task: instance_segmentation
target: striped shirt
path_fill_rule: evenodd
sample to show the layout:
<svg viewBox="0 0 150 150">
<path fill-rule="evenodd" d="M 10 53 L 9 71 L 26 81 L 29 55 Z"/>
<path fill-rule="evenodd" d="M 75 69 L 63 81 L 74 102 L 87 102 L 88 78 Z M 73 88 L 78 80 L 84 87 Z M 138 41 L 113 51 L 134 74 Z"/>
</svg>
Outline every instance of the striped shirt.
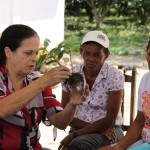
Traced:
<svg viewBox="0 0 150 150">
<path fill-rule="evenodd" d="M 47 87 L 44 92 L 42 92 L 38 95 L 25 107 L 21 110 L 14 114 L 4 119 L 0 119 L 0 150 L 2 149 L 9 150 L 33 150 L 31 149 L 38 150 L 42 150 L 42 147 L 39 142 L 40 136 L 39 125 L 42 120 L 44 123 L 48 123 L 48 121 L 46 121 L 46 117 L 54 114 L 62 110 L 62 106 L 61 106 L 60 102 L 57 101 L 55 96 L 52 92 L 52 91 L 51 87 Z M 13 89 L 11 81 L 7 73 L 7 70 L 5 66 L 1 66 L 3 67 L 0 67 L 0 100 L 1 100 L 16 91 Z M 33 73 L 29 75 L 24 79 L 24 84 L 25 82 L 26 86 L 30 84 L 32 81 L 36 80 L 39 76 L 38 72 L 33 72 Z"/>
</svg>

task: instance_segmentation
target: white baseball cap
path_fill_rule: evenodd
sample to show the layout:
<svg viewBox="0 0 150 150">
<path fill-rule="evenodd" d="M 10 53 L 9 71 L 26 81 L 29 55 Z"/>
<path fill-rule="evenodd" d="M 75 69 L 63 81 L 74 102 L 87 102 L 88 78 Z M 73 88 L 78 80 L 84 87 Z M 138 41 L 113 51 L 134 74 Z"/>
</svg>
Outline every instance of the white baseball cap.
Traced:
<svg viewBox="0 0 150 150">
<path fill-rule="evenodd" d="M 96 42 L 103 46 L 103 47 L 108 48 L 109 46 L 109 40 L 107 36 L 107 35 L 100 31 L 94 30 L 96 31 L 90 31 L 84 36 L 82 41 L 81 44 L 81 45 L 87 42 L 94 41 L 92 42 Z"/>
</svg>

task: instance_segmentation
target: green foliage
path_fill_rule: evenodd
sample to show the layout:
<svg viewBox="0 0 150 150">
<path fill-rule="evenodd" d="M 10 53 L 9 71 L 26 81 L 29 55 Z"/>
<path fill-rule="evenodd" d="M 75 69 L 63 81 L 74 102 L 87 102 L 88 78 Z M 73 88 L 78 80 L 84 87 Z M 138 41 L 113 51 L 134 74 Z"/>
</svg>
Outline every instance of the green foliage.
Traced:
<svg viewBox="0 0 150 150">
<path fill-rule="evenodd" d="M 50 50 L 47 50 L 48 47 L 50 43 L 50 40 L 49 39 L 45 39 L 43 45 L 45 45 L 37 50 L 41 50 L 43 51 L 42 56 L 41 54 L 38 60 L 36 65 L 36 69 L 40 69 L 40 68 L 43 64 L 47 65 L 49 64 L 56 63 L 60 66 L 62 65 L 59 62 L 59 61 L 63 56 L 64 53 L 69 53 L 70 55 L 70 57 L 75 50 L 76 52 L 76 49 L 79 49 L 80 43 L 78 38 L 67 38 L 69 39 L 65 40 L 59 44 L 58 45 L 58 46 Z"/>
<path fill-rule="evenodd" d="M 149 37 L 150 25 L 150 24 L 148 24 L 145 26 L 141 26 L 137 24 L 133 21 L 134 19 L 135 18 L 123 17 L 118 17 L 114 16 L 116 17 L 109 17 L 105 18 L 104 23 L 99 30 L 101 30 L 108 35 L 110 42 L 110 50 L 111 54 L 118 55 L 139 55 L 142 57 L 143 54 L 146 46 L 148 37 Z M 79 37 L 81 42 L 82 37 L 86 34 L 84 33 L 86 33 L 91 30 L 95 30 L 93 23 L 88 23 L 88 17 L 66 17 L 65 20 L 65 39 L 67 39 L 71 37 Z M 67 28 L 73 25 L 74 26 L 73 29 L 69 28 Z M 78 51 L 74 51 L 74 54 L 78 54 Z M 80 20 L 78 24 L 77 25 L 78 20 Z"/>
<path fill-rule="evenodd" d="M 105 17 L 117 16 L 121 16 L 125 17 L 126 16 L 130 17 L 134 17 L 134 22 L 135 22 L 140 25 L 145 25 L 148 21 L 148 19 L 150 15 L 150 9 L 149 4 L 150 6 L 150 0 L 87 0 L 66 0 L 65 3 L 65 14 L 69 16 L 87 16 L 89 21 L 89 23 L 94 20 L 96 22 L 98 22 L 99 19 Z"/>
</svg>

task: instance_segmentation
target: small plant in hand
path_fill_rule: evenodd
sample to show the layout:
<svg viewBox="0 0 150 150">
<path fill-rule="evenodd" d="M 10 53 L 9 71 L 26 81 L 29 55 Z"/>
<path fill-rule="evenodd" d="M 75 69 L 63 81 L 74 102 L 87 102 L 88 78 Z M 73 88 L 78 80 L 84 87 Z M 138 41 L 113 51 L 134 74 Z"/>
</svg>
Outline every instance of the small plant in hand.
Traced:
<svg viewBox="0 0 150 150">
<path fill-rule="evenodd" d="M 56 47 L 49 51 L 47 49 L 50 43 L 50 41 L 49 39 L 45 39 L 42 47 L 37 50 L 41 51 L 41 50 L 43 51 L 39 58 L 37 63 L 36 65 L 36 69 L 41 69 L 39 68 L 43 65 L 48 65 L 53 63 L 57 63 L 59 66 L 63 66 L 60 64 L 60 60 L 63 56 L 65 52 L 66 53 L 70 55 L 70 59 L 71 65 L 73 68 L 72 64 L 72 60 L 71 58 L 73 49 L 78 48 L 79 50 L 79 40 L 77 39 L 69 39 L 65 41 L 65 40 L 62 42 Z M 72 89 L 75 89 L 79 91 L 79 92 L 83 92 L 84 87 L 85 87 L 84 83 L 84 79 L 82 75 L 80 73 L 76 73 L 72 72 L 72 74 L 69 79 L 67 79 L 64 83 L 66 86 L 69 92 L 71 92 Z"/>
</svg>

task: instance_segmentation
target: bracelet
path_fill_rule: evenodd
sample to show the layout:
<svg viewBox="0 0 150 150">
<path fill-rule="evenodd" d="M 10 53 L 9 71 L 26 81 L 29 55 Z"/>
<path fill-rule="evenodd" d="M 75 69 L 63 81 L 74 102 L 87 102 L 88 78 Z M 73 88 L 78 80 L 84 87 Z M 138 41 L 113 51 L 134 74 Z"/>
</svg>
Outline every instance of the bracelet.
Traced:
<svg viewBox="0 0 150 150">
<path fill-rule="evenodd" d="M 73 137 L 74 138 L 75 138 L 79 136 L 77 132 L 74 130 L 72 131 Z"/>
<path fill-rule="evenodd" d="M 40 90 L 41 88 L 43 92 L 44 90 L 44 88 L 40 82 L 38 78 L 37 80 L 37 83 L 40 88 Z"/>
</svg>

